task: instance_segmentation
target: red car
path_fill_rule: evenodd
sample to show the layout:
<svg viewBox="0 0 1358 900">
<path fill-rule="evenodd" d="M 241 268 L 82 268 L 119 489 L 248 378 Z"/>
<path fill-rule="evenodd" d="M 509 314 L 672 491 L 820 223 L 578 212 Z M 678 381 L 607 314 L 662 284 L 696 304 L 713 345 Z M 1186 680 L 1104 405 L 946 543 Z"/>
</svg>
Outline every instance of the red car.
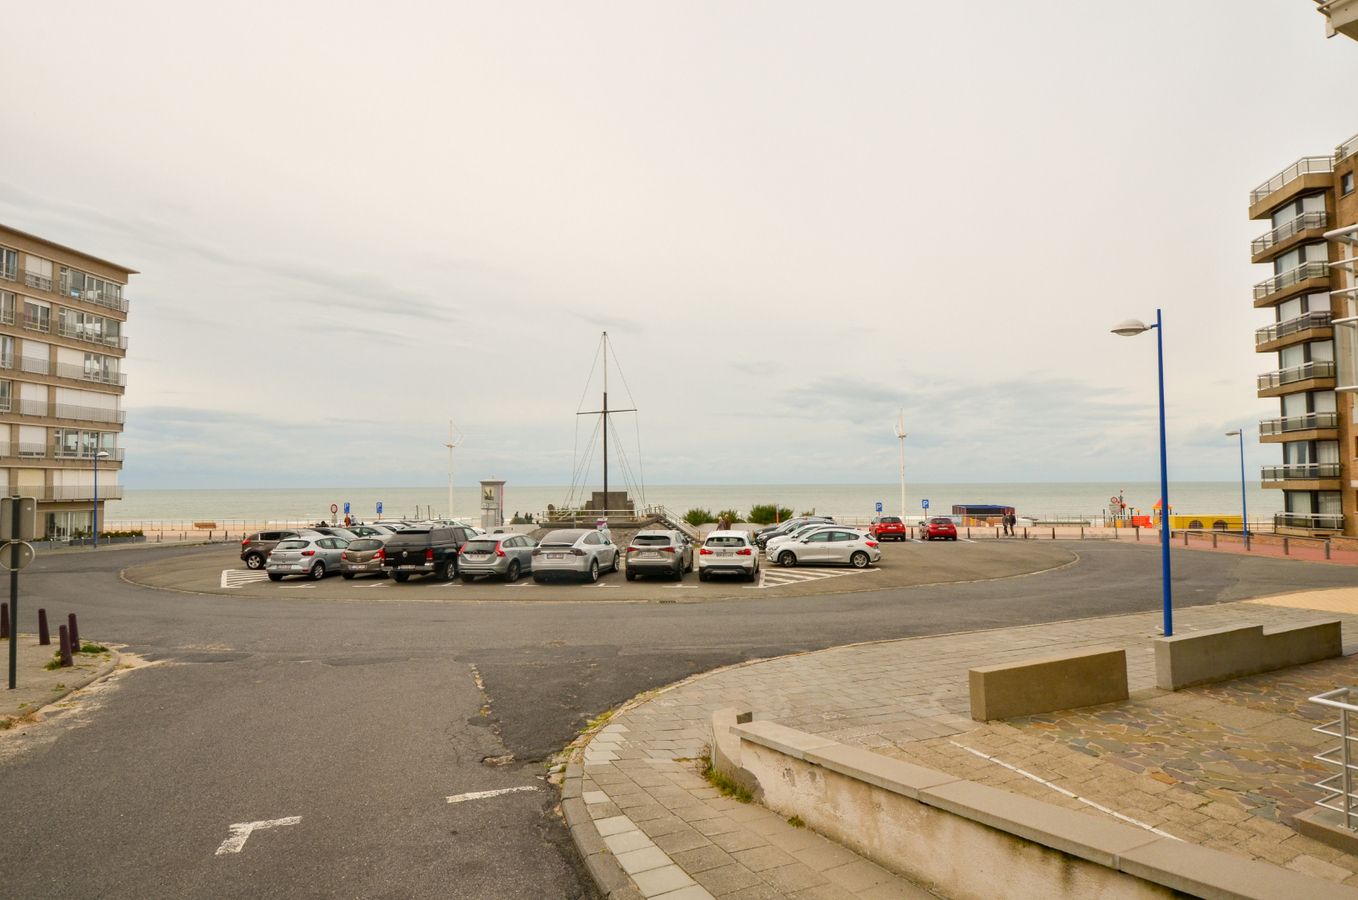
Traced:
<svg viewBox="0 0 1358 900">
<path fill-rule="evenodd" d="M 925 536 L 928 541 L 936 538 L 956 540 L 958 536 L 955 524 L 952 519 L 944 517 L 937 517 L 929 519 Z"/>
<path fill-rule="evenodd" d="M 907 529 L 901 518 L 893 516 L 883 516 L 872 519 L 868 531 L 879 542 L 890 540 L 907 541 Z"/>
</svg>

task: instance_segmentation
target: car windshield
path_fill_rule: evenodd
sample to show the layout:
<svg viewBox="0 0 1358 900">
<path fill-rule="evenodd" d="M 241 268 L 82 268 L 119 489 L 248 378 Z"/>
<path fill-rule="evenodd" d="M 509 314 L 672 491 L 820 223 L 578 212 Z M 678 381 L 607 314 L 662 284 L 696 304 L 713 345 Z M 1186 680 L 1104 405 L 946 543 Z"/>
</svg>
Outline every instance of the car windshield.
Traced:
<svg viewBox="0 0 1358 900">
<path fill-rule="evenodd" d="M 381 541 L 368 539 L 362 539 L 349 542 L 348 549 L 358 551 L 369 551 L 381 548 L 383 545 Z"/>
<path fill-rule="evenodd" d="M 886 516 L 881 518 L 880 522 L 883 524 L 901 524 L 901 519 L 898 517 L 890 516 Z"/>
<path fill-rule="evenodd" d="M 490 552 L 495 550 L 499 542 L 496 540 L 482 540 L 469 540 L 464 546 L 464 551 L 469 552 Z"/>
<path fill-rule="evenodd" d="M 662 534 L 639 534 L 633 539 L 632 544 L 638 546 L 668 546 L 672 544 L 672 540 L 668 535 Z"/>
<path fill-rule="evenodd" d="M 727 535 L 722 536 L 713 536 L 708 538 L 705 542 L 705 546 L 714 547 L 742 547 L 746 546 L 746 540 L 743 536 Z"/>
<path fill-rule="evenodd" d="M 581 530 L 564 530 L 552 532 L 545 536 L 541 542 L 542 546 L 572 546 L 583 536 L 589 532 Z"/>
<path fill-rule="evenodd" d="M 947 518 L 935 518 L 931 520 L 931 524 L 940 525 L 952 525 L 953 523 L 951 519 Z"/>
<path fill-rule="evenodd" d="M 294 539 L 292 540 L 285 540 L 279 543 L 276 549 L 283 550 L 290 550 L 303 549 L 309 545 L 311 541 Z"/>
</svg>

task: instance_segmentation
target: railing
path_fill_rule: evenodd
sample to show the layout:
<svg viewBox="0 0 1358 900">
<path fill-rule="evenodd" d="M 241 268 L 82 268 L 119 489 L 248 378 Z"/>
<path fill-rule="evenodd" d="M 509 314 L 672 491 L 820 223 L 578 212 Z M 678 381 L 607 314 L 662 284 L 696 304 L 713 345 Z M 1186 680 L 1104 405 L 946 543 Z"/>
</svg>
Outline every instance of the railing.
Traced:
<svg viewBox="0 0 1358 900">
<path fill-rule="evenodd" d="M 1329 277 L 1329 262 L 1306 262 L 1255 285 L 1253 289 L 1254 300 L 1258 300 L 1309 279 Z"/>
<path fill-rule="evenodd" d="M 49 407 L 47 401 L 26 400 L 18 400 L 18 411 L 20 415 L 30 416 L 45 417 L 49 415 Z"/>
<path fill-rule="evenodd" d="M 94 485 L 29 487 L 20 485 L 17 489 L 22 496 L 32 496 L 40 500 L 68 501 L 95 500 Z M 98 499 L 102 500 L 123 499 L 123 486 L 100 484 L 98 490 Z"/>
<path fill-rule="evenodd" d="M 79 406 L 58 403 L 54 404 L 55 418 L 112 423 L 124 423 L 126 414 L 120 410 Z"/>
<path fill-rule="evenodd" d="M 1307 174 L 1320 174 L 1333 172 L 1334 158 L 1328 157 L 1306 157 L 1302 158 L 1253 190 L 1250 195 L 1251 206 L 1280 189 L 1290 182 Z"/>
<path fill-rule="evenodd" d="M 0 279 L 11 281 L 18 281 L 17 270 L 15 266 L 0 266 Z"/>
<path fill-rule="evenodd" d="M 108 373 L 96 370 L 88 370 L 80 365 L 57 363 L 55 374 L 60 377 L 114 385 L 126 385 L 126 375 L 122 373 Z"/>
<path fill-rule="evenodd" d="M 1261 468 L 1261 480 L 1266 481 L 1334 479 L 1341 478 L 1341 465 L 1337 463 L 1310 463 L 1308 464 L 1292 464 L 1277 466 L 1266 466 Z"/>
<path fill-rule="evenodd" d="M 18 451 L 18 456 L 30 458 L 46 458 L 47 445 L 42 443 L 29 443 L 21 442 L 17 445 Z"/>
<path fill-rule="evenodd" d="M 125 452 L 123 448 L 91 448 L 87 447 L 73 448 L 66 447 L 59 444 L 54 444 L 52 456 L 56 459 L 79 459 L 93 461 L 97 453 L 103 452 L 108 454 L 107 461 L 112 462 L 120 462 L 124 460 Z"/>
<path fill-rule="evenodd" d="M 36 357 L 20 356 L 20 369 L 24 372 L 38 374 L 49 374 L 51 366 L 50 359 Z"/>
<path fill-rule="evenodd" d="M 9 325 L 15 325 L 15 312 L 12 307 L 7 309 L 0 309 L 0 324 Z"/>
<path fill-rule="evenodd" d="M 1311 514 L 1289 513 L 1276 513 L 1273 517 L 1274 528 L 1297 528 L 1315 530 L 1329 530 L 1342 531 L 1344 524 L 1342 514 Z"/>
<path fill-rule="evenodd" d="M 1358 152 L 1358 134 L 1341 144 L 1336 148 L 1334 160 L 1336 164 L 1353 155 Z"/>
<path fill-rule="evenodd" d="M 66 299 L 75 299 L 126 313 L 128 307 L 126 299 L 114 293 L 98 290 L 78 290 L 72 287 L 64 278 L 60 285 L 59 295 Z"/>
<path fill-rule="evenodd" d="M 1325 228 L 1328 222 L 1327 212 L 1322 211 L 1313 211 L 1304 213 L 1262 235 L 1251 242 L 1251 255 L 1257 255 L 1264 252 L 1273 246 L 1307 230 Z"/>
<path fill-rule="evenodd" d="M 44 333 L 50 333 L 51 329 L 50 319 L 42 319 L 42 318 L 25 314 L 23 318 L 23 328 L 38 331 Z"/>
<path fill-rule="evenodd" d="M 1358 708 L 1351 700 L 1352 688 L 1343 687 L 1309 698 L 1309 702 L 1338 711 L 1338 718 L 1313 728 L 1314 732 L 1340 739 L 1338 745 L 1314 756 L 1316 760 L 1330 767 L 1337 767 L 1339 771 L 1311 785 L 1325 792 L 1324 796 L 1315 802 L 1317 806 L 1340 813 L 1343 817 L 1343 827 L 1353 830 L 1355 805 L 1354 776 L 1353 744 L 1358 738 L 1351 730 Z"/>
<path fill-rule="evenodd" d="M 50 292 L 52 291 L 52 281 L 51 277 L 21 269 L 24 284 L 29 287 Z"/>
<path fill-rule="evenodd" d="M 1294 334 L 1309 330 L 1332 327 L 1332 313 L 1327 311 L 1315 311 L 1256 330 L 1256 344 L 1264 344 Z"/>
<path fill-rule="evenodd" d="M 1338 427 L 1338 418 L 1337 413 L 1329 412 L 1318 412 L 1297 416 L 1283 417 L 1261 420 L 1259 424 L 1259 435 L 1269 435 L 1320 429 L 1333 429 Z"/>
<path fill-rule="evenodd" d="M 127 348 L 127 336 L 106 335 L 89 333 L 84 327 L 77 325 L 70 325 L 63 322 L 58 322 L 58 336 L 123 349 Z"/>
<path fill-rule="evenodd" d="M 1334 361 L 1315 361 L 1299 366 L 1291 367 L 1262 374 L 1257 377 L 1257 385 L 1259 390 L 1265 390 L 1288 384 L 1314 379 L 1335 377 L 1336 368 Z"/>
<path fill-rule="evenodd" d="M 12 352 L 10 353 L 0 353 L 0 368 L 6 369 L 10 369 L 14 367 L 14 360 Z"/>
</svg>

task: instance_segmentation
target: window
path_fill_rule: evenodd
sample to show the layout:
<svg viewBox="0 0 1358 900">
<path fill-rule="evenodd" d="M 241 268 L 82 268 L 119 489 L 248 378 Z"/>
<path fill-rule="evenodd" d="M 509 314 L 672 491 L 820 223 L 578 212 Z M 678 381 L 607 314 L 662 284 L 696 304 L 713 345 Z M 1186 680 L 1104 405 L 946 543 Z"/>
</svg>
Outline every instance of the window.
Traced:
<svg viewBox="0 0 1358 900">
<path fill-rule="evenodd" d="M 1334 347 L 1332 341 L 1314 341 L 1282 348 L 1279 352 L 1279 368 L 1290 368 L 1316 361 L 1332 361 L 1334 357 Z"/>
<path fill-rule="evenodd" d="M 9 292 L 0 292 L 0 323 L 8 325 L 15 325 L 15 320 L 16 298 L 14 294 Z"/>
<path fill-rule="evenodd" d="M 1300 198 L 1274 211 L 1271 217 L 1272 228 L 1277 228 L 1301 216 L 1305 213 L 1318 212 L 1326 212 L 1325 196 L 1322 192 Z"/>
<path fill-rule="evenodd" d="M 0 381 L 0 412 L 10 412 L 12 407 L 13 385 L 13 381 Z"/>
<path fill-rule="evenodd" d="M 52 283 L 53 265 L 51 261 L 29 254 L 25 254 L 25 284 L 31 287 L 49 291 L 52 289 Z"/>
<path fill-rule="evenodd" d="M 1341 192 L 1345 195 L 1352 193 L 1354 190 L 1354 172 L 1350 171 L 1341 176 Z"/>
<path fill-rule="evenodd" d="M 23 300 L 24 327 L 44 332 L 51 332 L 51 305 L 26 297 Z"/>
<path fill-rule="evenodd" d="M 14 338 L 9 336 L 0 337 L 0 368 L 12 368 L 14 363 Z"/>
<path fill-rule="evenodd" d="M 12 281 L 17 280 L 17 252 L 6 248 L 0 248 L 0 278 Z"/>
<path fill-rule="evenodd" d="M 1274 260 L 1274 269 L 1275 275 L 1291 270 L 1305 263 L 1328 262 L 1329 258 L 1328 246 L 1326 242 L 1303 245 L 1281 255 Z"/>
</svg>

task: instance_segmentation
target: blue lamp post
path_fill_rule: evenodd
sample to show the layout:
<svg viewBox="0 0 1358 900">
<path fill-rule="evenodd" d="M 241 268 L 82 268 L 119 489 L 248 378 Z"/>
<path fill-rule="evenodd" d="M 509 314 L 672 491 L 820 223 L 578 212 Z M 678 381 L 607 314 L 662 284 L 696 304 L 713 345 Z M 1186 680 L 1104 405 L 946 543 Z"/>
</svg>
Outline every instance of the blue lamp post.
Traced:
<svg viewBox="0 0 1358 900">
<path fill-rule="evenodd" d="M 1171 583 L 1169 515 L 1170 508 L 1167 486 L 1167 465 L 1163 363 L 1163 333 L 1160 310 L 1157 310 L 1156 324 L 1147 325 L 1136 319 L 1128 319 L 1119 323 L 1112 329 L 1112 333 L 1127 337 L 1138 335 L 1152 329 L 1157 331 L 1158 370 L 1159 378 L 1160 470 L 1161 478 L 1161 528 L 1162 562 L 1163 634 L 1167 637 L 1172 635 L 1172 594 Z"/>
<path fill-rule="evenodd" d="M 100 450 L 94 454 L 94 489 L 93 518 L 93 545 L 97 550 L 98 544 L 98 532 L 99 528 L 98 515 L 98 463 L 100 459 L 108 459 L 109 455 L 106 451 Z"/>
<path fill-rule="evenodd" d="M 1243 430 L 1234 430 L 1225 433 L 1225 436 L 1238 436 L 1240 445 L 1242 499 L 1242 529 L 1245 548 L 1249 550 L 1249 539 L 1246 494 L 1245 465 L 1243 447 Z"/>
</svg>

